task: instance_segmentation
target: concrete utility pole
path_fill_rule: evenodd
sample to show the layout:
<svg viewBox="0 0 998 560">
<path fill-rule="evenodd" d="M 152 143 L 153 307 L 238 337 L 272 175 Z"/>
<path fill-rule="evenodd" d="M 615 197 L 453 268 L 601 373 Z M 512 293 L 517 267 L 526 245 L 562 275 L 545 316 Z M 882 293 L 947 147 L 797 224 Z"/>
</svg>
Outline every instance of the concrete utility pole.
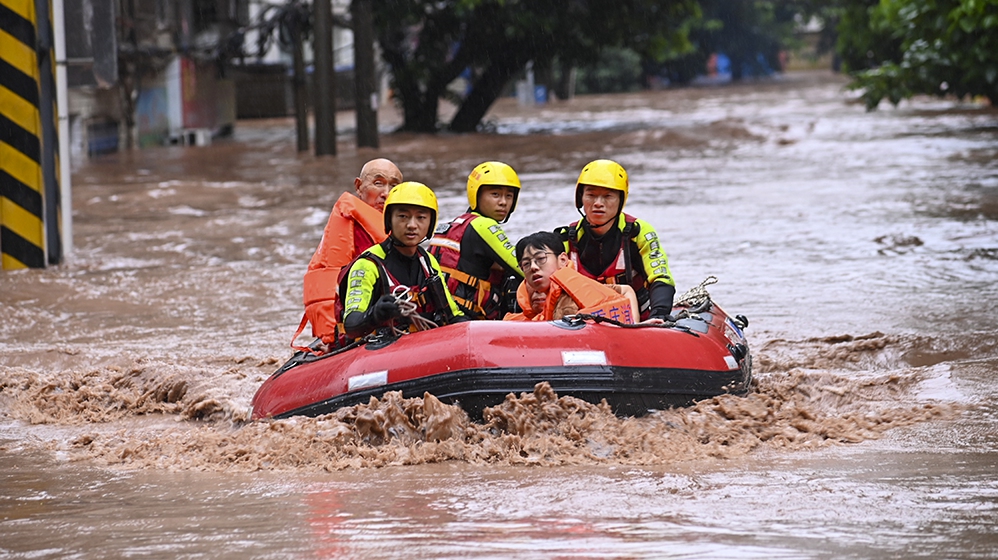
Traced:
<svg viewBox="0 0 998 560">
<path fill-rule="evenodd" d="M 336 126 L 335 121 L 336 101 L 335 78 L 333 62 L 332 17 L 331 0 L 316 0 L 314 4 L 315 36 L 314 42 L 315 86 L 315 155 L 336 155 Z"/>
<path fill-rule="evenodd" d="M 59 153 L 60 214 L 61 220 L 62 250 L 64 256 L 73 251 L 71 170 L 71 159 L 70 132 L 68 106 L 67 50 L 65 36 L 65 12 L 63 0 L 52 0 L 56 82 Z"/>
<path fill-rule="evenodd" d="M 374 36 L 371 0 L 353 0 L 351 4 L 353 27 L 355 67 L 355 93 L 357 147 L 379 148 L 379 142 L 377 116 L 378 102 L 378 93 L 374 59 Z"/>
<path fill-rule="evenodd" d="M 45 0 L 0 0 L 0 99 L 0 237 L 0 265 L 1 269 L 38 268 L 62 262 L 61 210 L 58 159 L 59 153 L 55 103 L 57 95 L 54 75 L 53 48 L 54 44 L 49 2 Z"/>
<path fill-rule="evenodd" d="M 38 63 L 40 70 L 40 95 L 42 101 L 39 105 L 39 114 L 41 126 L 41 167 L 43 172 L 45 212 L 44 222 L 46 227 L 47 259 L 49 264 L 60 264 L 63 258 L 62 237 L 60 230 L 61 191 L 58 181 L 58 168 L 57 161 L 59 145 L 55 102 L 57 98 L 53 59 L 55 45 L 49 10 L 51 6 L 47 0 L 36 0 L 35 5 L 37 16 Z"/>
</svg>

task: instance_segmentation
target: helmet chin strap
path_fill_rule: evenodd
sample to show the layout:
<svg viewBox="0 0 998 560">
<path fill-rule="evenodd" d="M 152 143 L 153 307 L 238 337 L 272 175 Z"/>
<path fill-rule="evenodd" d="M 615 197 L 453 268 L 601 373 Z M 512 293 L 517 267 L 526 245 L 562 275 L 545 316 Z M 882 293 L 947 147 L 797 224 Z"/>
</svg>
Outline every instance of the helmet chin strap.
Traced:
<svg viewBox="0 0 998 560">
<path fill-rule="evenodd" d="M 392 242 L 392 245 L 396 247 L 405 247 L 406 245 L 400 241 L 393 235 L 388 235 Z M 418 243 L 422 243 L 425 241 L 430 237 L 426 236 Z"/>
<path fill-rule="evenodd" d="M 620 214 L 620 210 L 616 215 L 605 222 L 597 225 L 592 223 L 589 219 L 587 215 L 583 213 L 581 208 L 577 208 L 577 210 L 583 218 L 584 220 L 591 228 L 596 229 L 600 228 L 617 220 Z"/>
<path fill-rule="evenodd" d="M 510 206 L 510 209 L 503 221 L 500 223 L 507 223 L 510 218 L 512 214 L 515 209 L 518 199 L 519 189 L 516 189 L 512 203 Z"/>
</svg>

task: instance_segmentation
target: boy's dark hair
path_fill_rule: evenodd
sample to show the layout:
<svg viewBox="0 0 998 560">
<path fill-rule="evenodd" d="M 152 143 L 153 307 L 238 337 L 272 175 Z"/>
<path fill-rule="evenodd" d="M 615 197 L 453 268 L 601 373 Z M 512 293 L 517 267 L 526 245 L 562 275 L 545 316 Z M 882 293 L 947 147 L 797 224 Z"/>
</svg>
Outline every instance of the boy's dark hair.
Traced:
<svg viewBox="0 0 998 560">
<path fill-rule="evenodd" d="M 564 242 L 561 235 L 548 231 L 541 231 L 529 235 L 519 240 L 516 245 L 515 249 L 517 262 L 521 261 L 527 248 L 532 248 L 536 250 L 550 250 L 556 256 L 565 252 Z"/>
</svg>

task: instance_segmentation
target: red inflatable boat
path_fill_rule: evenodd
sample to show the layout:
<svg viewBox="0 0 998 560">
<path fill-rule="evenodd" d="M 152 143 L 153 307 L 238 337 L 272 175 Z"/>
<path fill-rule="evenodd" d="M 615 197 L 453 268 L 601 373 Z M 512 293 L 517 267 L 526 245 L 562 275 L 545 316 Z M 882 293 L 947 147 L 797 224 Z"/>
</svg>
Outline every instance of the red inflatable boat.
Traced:
<svg viewBox="0 0 998 560">
<path fill-rule="evenodd" d="M 427 391 L 444 402 L 460 404 L 473 418 L 480 418 L 483 408 L 501 403 L 508 393 L 531 392 L 537 383 L 547 381 L 560 396 L 570 395 L 597 404 L 604 398 L 618 415 L 643 415 L 650 410 L 689 405 L 695 401 L 726 393 L 746 394 L 751 380 L 751 356 L 742 330 L 748 323 L 744 317 L 731 318 L 708 299 L 695 308 L 676 308 L 677 321 L 657 326 L 619 325 L 600 317 L 580 316 L 549 322 L 472 321 L 390 338 L 373 338 L 348 349 L 318 357 L 300 351 L 262 384 L 253 399 L 252 419 L 323 415 L 342 407 L 366 402 L 389 391 L 401 391 L 404 397 L 421 397 Z"/>
</svg>

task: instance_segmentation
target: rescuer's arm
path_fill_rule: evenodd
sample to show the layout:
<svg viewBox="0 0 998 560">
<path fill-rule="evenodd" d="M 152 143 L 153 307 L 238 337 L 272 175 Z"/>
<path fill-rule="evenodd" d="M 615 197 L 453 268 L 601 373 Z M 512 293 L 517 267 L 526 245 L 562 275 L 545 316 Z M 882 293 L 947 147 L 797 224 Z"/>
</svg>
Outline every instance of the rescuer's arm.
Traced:
<svg viewBox="0 0 998 560">
<path fill-rule="evenodd" d="M 638 248 L 649 291 L 650 317 L 655 318 L 665 319 L 671 314 L 673 301 L 676 292 L 675 283 L 670 270 L 667 255 L 661 247 L 657 232 L 648 224 L 640 220 L 636 220 L 635 224 L 639 229 L 633 239 Z"/>
<path fill-rule="evenodd" d="M 354 262 L 349 271 L 345 280 L 347 284 L 346 295 L 344 302 L 344 313 L 343 324 L 346 335 L 350 338 L 358 338 L 364 336 L 392 319 L 400 316 L 401 312 L 393 296 L 387 294 L 376 301 L 372 302 L 374 288 L 378 278 L 379 271 L 376 265 L 364 257 Z"/>
<path fill-rule="evenodd" d="M 656 318 L 666 320 L 670 317 L 673 305 L 673 301 L 676 290 L 674 286 L 666 284 L 662 282 L 656 282 L 649 285 L 649 293 L 650 313 L 649 318 Z"/>
<path fill-rule="evenodd" d="M 490 255 L 493 261 L 501 266 L 507 274 L 513 274 L 520 278 L 524 276 L 515 258 L 515 248 L 504 231 L 501 225 L 491 218 L 485 217 L 480 217 L 471 222 L 471 228 L 485 247 L 485 252 Z"/>
</svg>

